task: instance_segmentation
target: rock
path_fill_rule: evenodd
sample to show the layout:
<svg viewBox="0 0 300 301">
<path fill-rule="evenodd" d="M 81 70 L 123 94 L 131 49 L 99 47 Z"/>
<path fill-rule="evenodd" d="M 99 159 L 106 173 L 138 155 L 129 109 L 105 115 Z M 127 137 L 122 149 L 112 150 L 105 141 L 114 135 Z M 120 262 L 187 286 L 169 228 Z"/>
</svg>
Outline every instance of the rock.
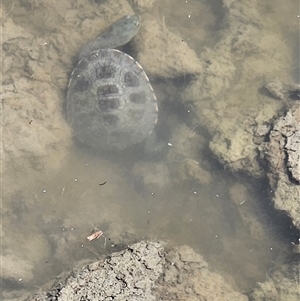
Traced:
<svg viewBox="0 0 300 301">
<path fill-rule="evenodd" d="M 149 15 L 143 15 L 142 17 L 141 28 L 138 35 L 134 40 L 138 53 L 137 59 L 144 68 L 147 74 L 157 77 L 168 78 L 174 78 L 186 75 L 192 75 L 201 73 L 203 70 L 202 63 L 198 58 L 194 50 L 188 47 L 187 43 L 179 36 L 168 29 L 164 23 L 159 23 L 154 18 Z"/>
<path fill-rule="evenodd" d="M 284 99 L 284 92 L 283 83 L 281 81 L 277 80 L 275 80 L 268 82 L 265 86 L 265 87 L 275 98 L 280 99 Z"/>
<path fill-rule="evenodd" d="M 179 301 L 183 300 L 232 301 L 247 301 L 248 297 L 233 290 L 231 286 L 219 275 L 210 271 L 207 264 L 201 255 L 194 252 L 192 248 L 185 246 L 173 248 L 167 250 L 164 243 L 150 242 L 141 242 L 129 246 L 124 250 L 113 254 L 102 260 L 96 261 L 74 269 L 70 274 L 65 275 L 49 290 L 43 294 L 38 294 L 34 297 L 26 300 L 35 301 L 41 301 L 47 297 L 47 300 L 66 301 L 89 299 L 101 301 L 102 300 L 154 300 L 168 300 Z"/>
<path fill-rule="evenodd" d="M 266 132 L 270 123 L 286 105 L 284 101 L 276 101 L 260 93 L 258 87 L 261 87 L 261 78 L 265 77 L 272 78 L 287 65 L 291 63 L 291 51 L 283 41 L 282 37 L 266 30 L 264 26 L 266 21 L 260 13 L 256 1 L 223 1 L 223 5 L 226 7 L 223 25 L 219 41 L 213 49 L 208 48 L 201 52 L 200 60 L 205 62 L 203 72 L 181 93 L 182 101 L 188 105 L 192 104 L 192 112 L 195 116 L 193 125 L 200 125 L 208 131 L 211 137 L 210 149 L 216 156 L 221 163 L 234 172 L 243 171 L 256 178 L 263 177 L 265 173 L 258 159 L 257 140 L 263 140 L 254 138 L 254 131 L 260 135 Z M 268 47 L 271 42 L 285 55 L 276 60 L 274 58 L 275 52 Z M 278 92 L 278 96 L 282 97 L 282 92 Z M 264 130 L 260 126 L 265 126 Z"/>
<path fill-rule="evenodd" d="M 193 251 L 190 247 L 185 245 L 186 246 L 181 246 L 178 250 L 179 255 L 180 259 L 183 263 L 195 262 L 196 263 L 202 263 L 204 267 L 208 267 L 208 266 L 205 262 L 202 256 Z"/>
<path fill-rule="evenodd" d="M 295 227 L 297 227 L 300 231 L 300 185 L 296 185 L 290 182 L 290 180 L 285 172 L 279 172 L 275 175 L 269 175 L 270 179 L 270 183 L 272 188 L 274 192 L 274 196 L 272 200 L 276 209 L 286 212 L 288 216 L 290 216 Z"/>
<path fill-rule="evenodd" d="M 267 89 L 267 90 L 274 98 L 282 100 L 286 100 L 288 98 L 292 100 L 300 100 L 299 85 L 291 84 L 286 84 L 281 81 L 277 79 L 278 80 L 272 80 L 263 86 Z"/>
<path fill-rule="evenodd" d="M 274 122 L 273 127 L 269 134 L 268 142 L 262 143 L 260 147 L 261 156 L 268 164 L 268 168 L 267 172 L 271 187 L 274 192 L 274 197 L 273 199 L 275 208 L 286 211 L 292 219 L 295 226 L 300 229 L 300 155 L 300 108 L 296 103 L 286 114 L 285 116 L 277 118 Z"/>
<path fill-rule="evenodd" d="M 41 178 L 40 172 L 55 170 L 61 166 L 62 160 L 66 157 L 71 140 L 71 132 L 63 118 L 60 94 L 58 89 L 52 83 L 52 68 L 58 58 L 44 42 L 13 22 L 11 18 L 3 22 L 3 56 L 5 72 L 3 77 L 2 94 L 3 103 L 2 110 L 3 141 L 2 145 L 4 180 L 7 194 L 28 185 L 28 181 L 34 177 Z"/>
<path fill-rule="evenodd" d="M 248 297 L 233 290 L 231 286 L 219 275 L 210 271 L 207 264 L 201 255 L 197 254 L 193 249 L 187 246 L 182 246 L 180 247 L 174 248 L 168 252 L 163 277 L 155 289 L 156 295 L 158 300 L 174 300 L 172 301 L 187 300 L 227 301 L 247 301 Z"/>
<path fill-rule="evenodd" d="M 285 118 L 287 122 L 286 121 L 285 127 L 289 127 L 289 131 L 286 137 L 286 142 L 284 147 L 287 153 L 287 166 L 289 171 L 294 179 L 300 184 L 300 109 L 299 105 L 295 105 L 287 114 Z"/>
<path fill-rule="evenodd" d="M 155 283 L 162 274 L 164 261 L 163 248 L 161 244 L 153 242 L 142 242 L 130 246 L 126 249 L 120 252 L 115 253 L 103 260 L 97 261 L 76 269 L 69 275 L 64 280 L 60 280 L 47 294 L 48 299 L 53 298 L 58 301 L 67 301 L 88 299 L 92 300 L 142 300 L 156 300 L 152 292 Z M 39 299 L 31 299 L 32 301 Z"/>
<path fill-rule="evenodd" d="M 251 301 L 262 301 L 266 300 L 271 301 L 275 301 L 279 300 L 284 301 L 295 301 L 299 300 L 299 285 L 298 287 L 300 265 L 298 259 L 296 261 L 288 264 L 284 264 L 272 269 L 268 274 L 267 281 L 262 283 L 258 283 L 251 293 L 250 298 Z"/>
</svg>

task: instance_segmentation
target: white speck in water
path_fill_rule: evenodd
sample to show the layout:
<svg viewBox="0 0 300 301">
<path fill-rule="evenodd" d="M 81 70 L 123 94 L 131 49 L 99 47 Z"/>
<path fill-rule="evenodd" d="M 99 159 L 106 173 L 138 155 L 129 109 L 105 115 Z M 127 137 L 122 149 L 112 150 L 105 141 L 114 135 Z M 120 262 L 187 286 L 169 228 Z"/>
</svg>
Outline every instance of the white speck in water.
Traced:
<svg viewBox="0 0 300 301">
<path fill-rule="evenodd" d="M 77 182 L 79 180 L 75 178 L 74 181 Z"/>
<path fill-rule="evenodd" d="M 219 235 L 215 235 L 215 238 L 219 237 L 217 236 Z"/>
<path fill-rule="evenodd" d="M 169 141 L 168 146 L 172 146 L 172 142 L 171 144 Z"/>
<path fill-rule="evenodd" d="M 62 190 L 61 196 L 63 196 L 64 195 L 65 187 L 63 187 Z"/>
<path fill-rule="evenodd" d="M 42 192 L 45 193 L 47 192 L 45 188 Z"/>
<path fill-rule="evenodd" d="M 70 228 L 71 231 L 75 230 L 73 229 L 75 228 Z"/>
<path fill-rule="evenodd" d="M 219 195 L 217 193 L 216 196 L 217 197 L 219 198 Z"/>
<path fill-rule="evenodd" d="M 154 194 L 154 192 L 151 192 L 152 197 Z"/>
<path fill-rule="evenodd" d="M 19 278 L 18 281 L 21 282 L 22 280 L 22 278 Z"/>
<path fill-rule="evenodd" d="M 150 211 L 150 210 L 148 210 L 147 212 L 149 215 Z"/>
<path fill-rule="evenodd" d="M 62 231 L 65 231 L 65 228 L 62 228 Z"/>
<path fill-rule="evenodd" d="M 195 191 L 192 193 L 197 194 L 197 192 Z"/>
<path fill-rule="evenodd" d="M 189 113 L 192 111 L 190 110 L 186 111 Z"/>
<path fill-rule="evenodd" d="M 189 13 L 188 18 L 191 18 L 191 15 Z"/>
</svg>

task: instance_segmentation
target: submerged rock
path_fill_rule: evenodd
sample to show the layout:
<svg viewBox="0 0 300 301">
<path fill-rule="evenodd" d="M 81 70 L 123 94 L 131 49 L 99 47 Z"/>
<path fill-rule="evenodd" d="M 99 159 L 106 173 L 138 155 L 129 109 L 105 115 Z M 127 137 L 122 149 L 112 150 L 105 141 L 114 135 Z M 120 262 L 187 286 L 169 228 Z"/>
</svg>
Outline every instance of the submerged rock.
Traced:
<svg viewBox="0 0 300 301">
<path fill-rule="evenodd" d="M 279 80 L 272 80 L 270 81 L 264 85 L 265 89 L 270 93 L 270 95 L 276 99 L 284 100 L 284 99 L 288 98 L 292 100 L 299 100 L 300 98 L 300 85 L 294 84 L 286 84 Z"/>
<path fill-rule="evenodd" d="M 257 283 L 257 285 L 251 293 L 250 298 L 251 301 L 262 301 L 266 300 L 271 301 L 275 301 L 279 300 L 284 301 L 295 301 L 299 300 L 299 283 L 298 285 L 299 278 L 299 274 L 300 266 L 298 261 L 291 263 L 282 265 L 271 270 L 268 274 L 268 280 L 262 283 Z"/>
</svg>

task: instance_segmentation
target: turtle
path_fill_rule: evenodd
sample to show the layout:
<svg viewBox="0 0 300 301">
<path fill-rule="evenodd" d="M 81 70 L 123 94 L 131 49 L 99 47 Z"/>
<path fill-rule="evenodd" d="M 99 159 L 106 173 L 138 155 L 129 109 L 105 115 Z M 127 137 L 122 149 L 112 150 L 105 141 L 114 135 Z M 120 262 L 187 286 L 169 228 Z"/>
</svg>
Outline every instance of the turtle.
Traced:
<svg viewBox="0 0 300 301">
<path fill-rule="evenodd" d="M 115 151 L 123 150 L 140 143 L 148 137 L 156 125 L 158 117 L 158 109 L 156 96 L 148 78 L 141 65 L 131 56 L 115 48 L 125 45 L 137 34 L 140 26 L 140 18 L 136 15 L 126 15 L 114 23 L 94 40 L 88 43 L 81 51 L 79 55 L 79 60 L 70 77 L 67 94 L 67 119 L 74 131 L 76 138 L 86 145 L 105 151 Z"/>
</svg>

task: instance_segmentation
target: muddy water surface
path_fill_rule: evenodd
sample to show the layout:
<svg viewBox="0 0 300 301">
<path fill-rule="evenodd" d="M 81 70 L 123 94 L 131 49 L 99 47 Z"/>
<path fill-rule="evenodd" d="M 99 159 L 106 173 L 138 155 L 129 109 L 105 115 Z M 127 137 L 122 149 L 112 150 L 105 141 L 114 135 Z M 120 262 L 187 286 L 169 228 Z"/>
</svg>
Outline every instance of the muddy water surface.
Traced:
<svg viewBox="0 0 300 301">
<path fill-rule="evenodd" d="M 70 141 L 62 151 L 55 152 L 61 145 L 57 141 L 43 144 L 43 150 L 32 149 L 33 155 L 25 158 L 22 166 L 22 152 L 7 152 L 6 157 L 18 163 L 17 167 L 6 168 L 8 180 L 4 180 L 2 250 L 3 260 L 7 263 L 2 271 L 5 298 L 16 297 L 43 284 L 82 259 L 92 259 L 119 249 L 130 243 L 143 239 L 164 239 L 175 245 L 187 244 L 203 255 L 213 269 L 221 273 L 234 287 L 243 292 L 249 290 L 258 281 L 264 281 L 267 272 L 273 262 L 282 260 L 287 252 L 286 241 L 274 231 L 275 227 L 261 205 L 264 201 L 266 186 L 260 185 L 246 177 L 237 177 L 224 169 L 217 159 L 209 150 L 209 132 L 193 127 L 186 107 L 180 104 L 181 94 L 189 78 L 179 77 L 174 81 L 156 80 L 160 112 L 164 117 L 160 117 L 157 132 L 160 142 L 166 146 L 161 152 L 144 151 L 143 145 L 122 154 L 101 154 L 74 141 L 70 127 L 64 120 L 64 103 L 68 77 L 76 58 L 53 55 L 57 60 L 51 68 L 53 85 L 58 94 L 57 110 L 62 121 L 52 120 L 50 126 L 57 124 L 67 136 L 62 141 Z M 199 56 L 205 47 L 214 47 L 221 33 L 224 13 L 220 1 L 173 1 L 165 0 L 155 4 L 147 11 L 166 27 L 178 34 Z M 58 4 L 54 0 L 46 7 L 36 1 L 3 1 L 5 22 L 14 22 L 18 27 L 51 45 L 47 53 L 51 56 L 51 48 L 55 54 L 58 46 L 63 48 L 66 41 L 58 36 L 64 31 L 66 20 L 72 20 L 74 26 L 93 10 L 100 9 L 101 1 L 82 2 Z M 261 6 L 261 11 L 270 21 L 268 30 L 280 30 L 286 33 L 287 39 L 292 38 L 287 34 L 295 32 L 296 19 L 292 18 L 294 3 L 288 0 L 283 7 L 281 0 Z M 177 147 L 171 143 L 176 129 L 181 126 L 187 128 L 187 136 L 196 134 L 200 140 L 197 155 L 185 156 L 179 151 L 177 156 L 169 156 L 170 149 Z M 104 231 L 104 236 L 91 242 L 85 239 L 95 228 Z M 13 68 L 15 73 L 26 77 L 24 69 L 17 70 L 17 64 L 7 70 L 8 74 Z M 181 162 L 188 162 L 189 172 L 180 169 Z M 79 37 L 80 28 L 74 27 L 74 35 L 78 34 L 78 41 L 84 41 L 84 37 Z M 21 112 L 31 120 L 30 110 Z M 177 136 L 177 141 L 185 141 L 186 136 Z M 53 44 L 53 35 L 61 45 Z M 71 44 L 65 46 L 75 49 L 76 43 Z M 173 93 L 163 92 L 164 82 L 167 90 Z M 172 96 L 171 103 L 163 98 Z M 50 103 L 54 99 L 50 97 L 44 101 Z M 288 30 L 285 24 L 290 24 L 292 31 Z M 296 48 L 291 39 L 291 48 Z M 132 7 L 139 12 L 140 7 Z M 49 103 L 41 111 L 48 109 Z M 44 139 L 54 139 L 46 135 Z M 108 16 L 112 13 L 107 9 Z M 55 65 L 61 64 L 61 69 Z"/>
</svg>

